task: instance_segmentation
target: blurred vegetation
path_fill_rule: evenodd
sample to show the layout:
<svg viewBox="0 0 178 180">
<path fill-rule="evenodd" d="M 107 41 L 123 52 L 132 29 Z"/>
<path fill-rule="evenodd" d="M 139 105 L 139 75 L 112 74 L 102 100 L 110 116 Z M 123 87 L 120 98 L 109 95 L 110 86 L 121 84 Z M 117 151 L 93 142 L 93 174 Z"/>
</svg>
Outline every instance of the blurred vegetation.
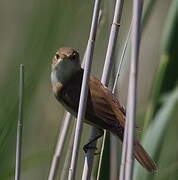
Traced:
<svg viewBox="0 0 178 180">
<path fill-rule="evenodd" d="M 1 23 L 0 34 L 0 56 L 1 62 L 0 71 L 1 75 L 0 88 L 0 173 L 0 179 L 4 180 L 9 179 L 14 179 L 15 149 L 16 139 L 16 126 L 18 111 L 18 73 L 20 63 L 25 64 L 25 90 L 24 119 L 22 159 L 22 179 L 28 180 L 42 180 L 47 178 L 51 160 L 54 149 L 57 136 L 63 115 L 63 108 L 54 98 L 51 90 L 50 77 L 50 66 L 52 57 L 57 48 L 64 46 L 72 46 L 79 50 L 82 58 L 84 53 L 89 33 L 93 5 L 95 1 L 67 0 L 52 0 L 48 1 L 36 0 L 27 1 L 17 0 L 12 1 L 6 0 L 0 2 Z M 178 70 L 178 53 L 176 44 L 178 39 L 178 2 L 175 0 L 170 1 L 162 0 L 155 1 L 145 0 L 145 6 L 152 7 L 151 10 L 145 12 L 146 20 L 143 21 L 143 29 L 140 53 L 138 92 L 138 114 L 140 127 L 143 127 L 143 131 L 140 135 L 143 143 L 146 148 L 158 163 L 158 172 L 151 174 L 146 173 L 144 169 L 136 163 L 134 174 L 135 179 L 153 179 L 157 180 L 168 179 L 177 179 L 178 165 L 177 152 L 178 146 L 176 137 L 177 133 L 178 119 L 177 109 L 178 105 L 178 89 L 177 84 Z M 113 13 L 114 0 L 102 2 L 102 17 L 98 33 L 93 65 L 93 74 L 100 78 L 101 73 L 108 40 L 109 30 Z M 129 0 L 125 1 L 123 16 L 120 31 L 118 38 L 118 47 L 116 55 L 116 66 L 119 59 L 124 41 L 128 30 L 131 19 L 131 11 L 132 7 Z M 127 96 L 129 62 L 127 59 L 123 66 L 121 75 L 118 85 L 119 92 L 117 94 L 122 103 L 125 104 Z M 89 126 L 85 125 L 81 146 L 87 141 Z M 83 152 L 81 147 L 81 153 L 78 170 L 78 179 L 81 175 L 83 158 Z M 108 170 L 108 162 L 103 167 L 106 173 Z M 68 144 L 66 144 L 64 151 L 64 159 L 66 154 Z"/>
<path fill-rule="evenodd" d="M 178 87 L 177 89 L 178 81 L 178 60 L 178 53 L 176 43 L 178 39 L 177 31 L 178 29 L 178 1 L 172 1 L 165 22 L 163 34 L 163 39 L 161 45 L 161 50 L 160 61 L 153 85 L 149 103 L 146 112 L 146 118 L 144 124 L 144 128 L 147 129 L 145 134 L 143 136 L 143 143 L 157 162 L 158 168 L 157 172 L 153 174 L 149 174 L 141 170 L 139 166 L 136 166 L 135 171 L 135 179 L 139 179 L 140 176 L 143 179 L 177 179 L 178 176 L 177 171 L 178 167 L 177 160 L 177 153 L 178 145 L 176 139 L 177 139 L 176 135 L 178 123 L 177 124 L 178 116 L 177 112 L 178 102 Z"/>
</svg>

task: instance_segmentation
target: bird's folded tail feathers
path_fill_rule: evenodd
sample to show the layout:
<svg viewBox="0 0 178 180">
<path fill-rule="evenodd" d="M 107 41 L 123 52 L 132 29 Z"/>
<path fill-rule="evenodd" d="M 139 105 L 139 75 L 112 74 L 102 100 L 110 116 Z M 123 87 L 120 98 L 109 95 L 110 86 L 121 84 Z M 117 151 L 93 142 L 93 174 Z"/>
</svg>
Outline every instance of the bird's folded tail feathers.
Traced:
<svg viewBox="0 0 178 180">
<path fill-rule="evenodd" d="M 149 171 L 151 172 L 156 170 L 157 169 L 156 164 L 144 149 L 140 143 L 138 142 L 140 141 L 136 141 L 135 144 L 135 157 L 139 163 Z"/>
</svg>

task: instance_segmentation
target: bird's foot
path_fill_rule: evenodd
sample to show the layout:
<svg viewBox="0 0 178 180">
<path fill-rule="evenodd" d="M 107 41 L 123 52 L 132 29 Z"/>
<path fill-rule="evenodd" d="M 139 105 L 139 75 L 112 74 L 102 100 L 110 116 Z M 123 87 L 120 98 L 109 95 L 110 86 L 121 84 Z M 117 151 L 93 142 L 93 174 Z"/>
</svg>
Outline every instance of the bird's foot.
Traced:
<svg viewBox="0 0 178 180">
<path fill-rule="evenodd" d="M 90 150 L 92 149 L 97 150 L 97 147 L 96 146 L 91 144 L 92 143 L 88 143 L 84 145 L 83 148 L 84 152 L 87 153 L 89 149 Z"/>
<path fill-rule="evenodd" d="M 89 152 L 87 151 L 93 149 L 96 151 L 97 149 L 98 148 L 94 145 L 87 144 L 83 146 L 83 149 L 85 153 Z M 99 155 L 100 153 L 101 152 L 95 152 L 94 155 Z"/>
<path fill-rule="evenodd" d="M 99 133 L 97 135 L 86 144 L 83 146 L 83 149 L 86 154 L 89 149 L 91 150 L 92 149 L 97 150 L 96 144 L 95 146 L 93 143 L 98 140 L 102 135 L 103 137 L 103 133 L 104 133 L 102 129 L 98 129 L 97 133 Z M 101 154 L 100 153 L 100 152 L 96 152 L 95 155 Z"/>
</svg>

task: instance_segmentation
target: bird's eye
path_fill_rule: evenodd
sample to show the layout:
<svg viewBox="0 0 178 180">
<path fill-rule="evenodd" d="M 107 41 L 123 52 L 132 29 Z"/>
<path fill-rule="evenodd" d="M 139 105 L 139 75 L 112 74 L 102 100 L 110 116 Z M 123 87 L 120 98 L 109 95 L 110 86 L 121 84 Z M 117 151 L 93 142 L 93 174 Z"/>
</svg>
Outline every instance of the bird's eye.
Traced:
<svg viewBox="0 0 178 180">
<path fill-rule="evenodd" d="M 59 57 L 59 54 L 56 54 L 55 57 L 57 59 L 59 59 L 60 55 Z"/>
<path fill-rule="evenodd" d="M 75 58 L 76 60 L 76 54 L 73 54 L 71 58 L 74 60 Z"/>
</svg>

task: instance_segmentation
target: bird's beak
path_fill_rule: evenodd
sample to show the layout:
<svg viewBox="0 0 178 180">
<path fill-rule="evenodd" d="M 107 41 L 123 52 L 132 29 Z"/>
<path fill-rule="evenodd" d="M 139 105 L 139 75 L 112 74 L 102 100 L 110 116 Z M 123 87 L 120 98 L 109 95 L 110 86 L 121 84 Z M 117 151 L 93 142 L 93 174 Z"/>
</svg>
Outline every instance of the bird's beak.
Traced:
<svg viewBox="0 0 178 180">
<path fill-rule="evenodd" d="M 59 64 L 59 63 L 63 61 L 63 59 L 61 58 L 57 59 L 55 59 L 53 63 L 53 68 L 56 68 Z"/>
<path fill-rule="evenodd" d="M 64 59 L 60 58 L 58 59 L 56 64 L 58 64 Z"/>
</svg>

